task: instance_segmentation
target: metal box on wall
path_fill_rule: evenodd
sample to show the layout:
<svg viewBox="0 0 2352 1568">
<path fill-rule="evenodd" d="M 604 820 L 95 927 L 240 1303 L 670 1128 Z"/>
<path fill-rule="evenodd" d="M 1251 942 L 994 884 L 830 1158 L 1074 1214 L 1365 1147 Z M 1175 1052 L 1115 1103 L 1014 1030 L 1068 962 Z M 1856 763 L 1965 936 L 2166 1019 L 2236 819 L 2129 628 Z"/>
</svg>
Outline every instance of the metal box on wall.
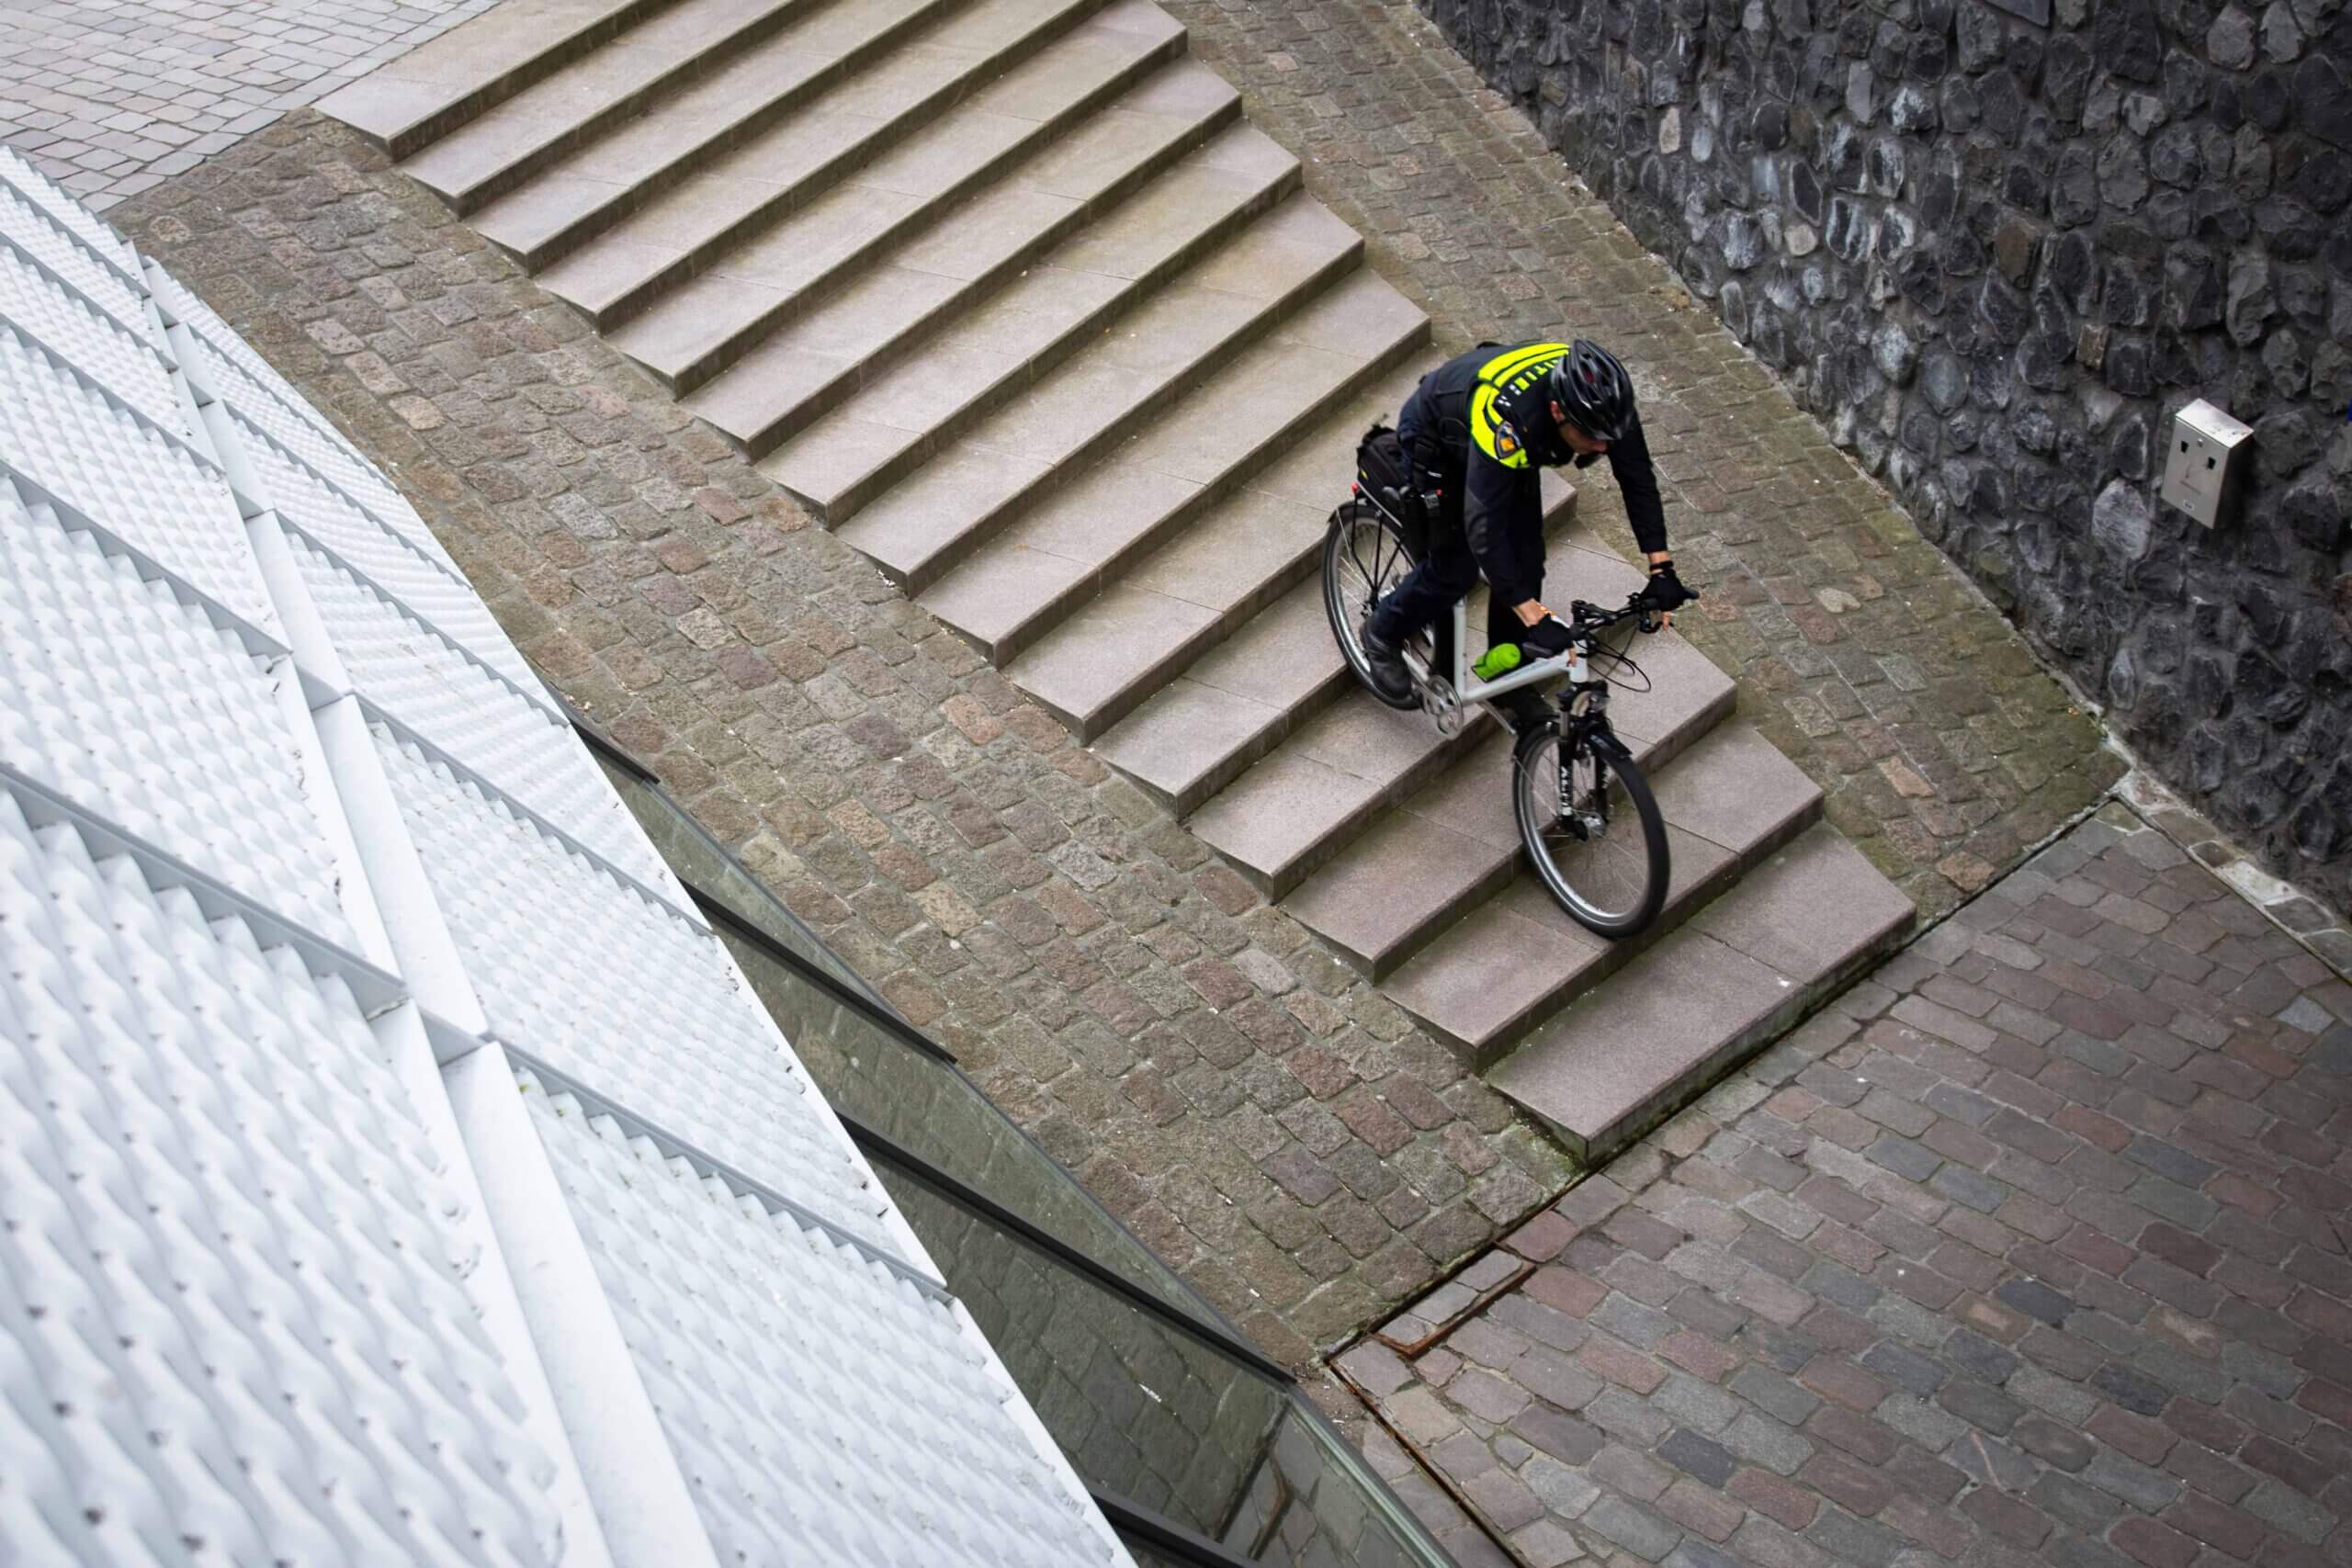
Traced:
<svg viewBox="0 0 2352 1568">
<path fill-rule="evenodd" d="M 2208 401 L 2198 399 L 2175 414 L 2159 491 L 2160 499 L 2209 528 L 2217 525 L 2233 506 L 2242 473 L 2241 457 L 2253 434 L 2253 429 Z"/>
</svg>

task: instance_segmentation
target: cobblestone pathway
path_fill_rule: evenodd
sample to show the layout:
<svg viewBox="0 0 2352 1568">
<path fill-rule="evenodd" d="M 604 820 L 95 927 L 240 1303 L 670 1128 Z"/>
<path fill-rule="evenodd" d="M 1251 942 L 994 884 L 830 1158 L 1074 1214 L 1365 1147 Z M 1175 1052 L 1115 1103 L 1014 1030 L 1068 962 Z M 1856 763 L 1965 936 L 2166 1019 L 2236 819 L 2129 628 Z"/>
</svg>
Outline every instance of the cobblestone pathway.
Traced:
<svg viewBox="0 0 2352 1568">
<path fill-rule="evenodd" d="M 2352 987 L 2140 819 L 2111 805 L 1485 1258 L 1340 1360 L 1395 1427 L 1539 1568 L 1577 1555 L 1703 1568 L 1830 1563 L 2301 1564 L 2352 1559 Z M 1410 1494 L 1431 1486 L 1383 1438 L 1374 1447 Z"/>
<path fill-rule="evenodd" d="M 108 217 L 196 287 L 403 484 L 548 678 L 628 745 L 905 1011 L 956 1049 L 987 1089 L 1274 1355 L 1311 1370 L 1315 1349 L 1379 1320 L 1538 1206 L 1568 1175 L 1557 1156 L 1457 1064 L 876 576 L 431 200 L 340 129 L 301 111 L 117 207 Z M 1743 680 L 1742 707 L 1832 790 L 1831 815 L 1933 914 L 2098 795 L 2114 765 L 1996 616 L 1632 243 L 1408 11 L 1367 4 L 1225 9 L 1182 0 L 1197 51 L 1247 87 L 1261 125 L 1307 155 L 1317 195 L 1372 233 L 1378 264 L 1438 314 L 1447 343 L 1586 322 L 1637 359 L 1689 575 L 1718 585 L 1692 637 Z M 1620 1228 L 1711 1163 L 1680 1159 L 1704 1115 L 1687 1117 L 1612 1173 L 1518 1236 L 1571 1273 L 1612 1233 L 1567 1234 L 1600 1193 L 1639 1191 Z M 1730 1348 L 1790 1343 L 1770 1314 L 1723 1341 L 1738 1303 L 1688 1328 Z M 1903 1201 L 1862 1187 L 1887 1217 L 1835 1223 L 1866 1238 L 1943 1201 L 1929 1185 Z M 1642 1310 L 1671 1268 L 1635 1251 L 1595 1269 L 1644 1278 L 1619 1293 Z M 1743 1255 L 1750 1293 L 1809 1290 Z M 1661 1519 L 1691 1490 L 1611 1495 Z M 1991 1240 L 1962 1215 L 1929 1250 Z M 1587 490 L 1589 513 L 1623 531 L 1607 485 Z M 2214 938 L 2233 953 L 2280 939 L 2264 928 Z M 1555 1453 L 1596 1490 L 1610 1472 Z M 1410 1463 L 1375 1433 L 1367 1439 L 1391 1467 Z M 1550 1516 L 1510 1527 L 1539 1542 Z M 1501 1442 L 1515 1478 L 1535 1464 Z M 2085 1308 L 2124 1322 L 2094 1289 Z"/>
<path fill-rule="evenodd" d="M 1489 91 L 1427 19 L 1396 0 L 1166 0 L 1191 30 L 1193 51 L 1241 88 L 1251 122 L 1307 161 L 1308 189 L 1370 238 L 1375 265 L 1436 319 L 1442 347 L 1569 331 L 1597 337 L 1627 357 L 1637 380 L 1683 576 L 1710 589 L 1701 611 L 1677 620 L 1690 640 L 1740 679 L 1742 710 L 1828 792 L 1827 817 L 1933 918 L 2096 799 L 2121 767 L 2004 621 L 1714 321 L 1566 172 L 1523 117 Z M 1623 549 L 1632 546 L 1613 484 L 1587 484 L 1578 504 Z"/>
<path fill-rule="evenodd" d="M 986 1089 L 1272 1354 L 1302 1369 L 1559 1190 L 1570 1173 L 1558 1149 L 1172 821 L 830 535 L 476 236 L 340 127 L 306 109 L 108 215 L 187 281 L 358 441 L 412 496 L 536 666 L 639 756 L 900 1010 L 954 1050 Z"/>
<path fill-rule="evenodd" d="M 378 63 L 487 8 L 495 0 L 27 0 L 0 7 L 0 141 L 17 148 L 96 210 L 149 188 L 372 69 Z"/>
</svg>

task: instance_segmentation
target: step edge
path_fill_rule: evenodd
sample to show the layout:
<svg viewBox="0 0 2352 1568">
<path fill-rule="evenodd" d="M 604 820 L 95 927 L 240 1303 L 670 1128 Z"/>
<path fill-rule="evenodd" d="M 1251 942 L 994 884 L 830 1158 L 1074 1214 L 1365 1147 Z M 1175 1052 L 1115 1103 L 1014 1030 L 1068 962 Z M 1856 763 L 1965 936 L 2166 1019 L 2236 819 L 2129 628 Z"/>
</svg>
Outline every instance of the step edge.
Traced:
<svg viewBox="0 0 2352 1568">
<path fill-rule="evenodd" d="M 1030 243 L 867 348 L 826 381 L 748 434 L 717 426 L 756 463 L 796 437 L 828 412 L 832 400 L 865 389 L 868 366 L 888 358 L 910 339 L 937 330 L 949 315 L 965 313 L 982 306 L 1038 262 L 1041 252 L 1059 245 L 1136 190 L 1190 155 L 1240 118 L 1238 96 L 1097 196 L 1085 200 Z M 1182 57 L 1182 52 L 1152 59 L 1151 69 L 1158 70 Z M 842 290 L 834 288 L 808 314 L 822 310 Z M 1047 146 L 1076 131 L 1075 125 L 1056 135 Z M 1219 226 L 1239 220 L 1230 213 L 1219 220 Z"/>
<path fill-rule="evenodd" d="M 719 62 L 721 54 L 766 40 L 822 0 L 780 0 L 768 11 L 719 38 L 707 40 L 693 54 L 651 77 L 582 119 L 568 124 L 555 138 L 534 145 L 460 191 L 447 190 L 417 175 L 418 183 L 435 193 L 460 217 L 468 218 L 623 120 L 639 115 L 654 98 L 687 84 Z M 931 0 L 934 9 L 953 0 Z"/>
<path fill-rule="evenodd" d="M 555 235 L 519 258 L 534 272 L 571 254 L 659 197 L 660 188 L 673 185 L 775 128 L 812 98 L 843 85 L 887 50 L 922 39 L 903 38 L 893 28 L 779 94 L 753 107 L 680 154 L 626 186 L 616 187 L 616 196 L 574 219 Z M 1065 12 L 951 78 L 894 117 L 889 125 L 925 120 L 951 111 L 973 95 L 1055 44 L 1095 17 L 1114 0 L 1080 0 Z M 814 168 L 790 189 L 800 194 L 820 179 L 829 190 L 845 171 L 830 163 Z M 950 0 L 923 15 L 917 24 L 924 34 L 945 23 L 958 7 Z M 856 150 L 875 153 L 888 150 L 867 142 Z M 1181 49 L 1183 34 L 1172 41 Z M 804 195 L 797 206 L 815 197 Z"/>
<path fill-rule="evenodd" d="M 1459 892 L 1408 929 L 1402 935 L 1377 950 L 1368 952 L 1321 925 L 1305 912 L 1286 907 L 1285 911 L 1306 928 L 1316 932 L 1352 969 L 1378 986 L 1438 937 L 1501 892 L 1515 876 L 1522 858 L 1517 849 L 1502 850 L 1438 823 L 1431 826 L 1472 846 L 1486 857 Z"/>
<path fill-rule="evenodd" d="M 1107 732 L 1112 723 L 1102 722 L 1099 718 L 1066 708 L 1047 696 L 1023 684 L 1017 674 L 1007 669 L 1005 677 L 1030 699 L 1051 713 L 1070 730 L 1081 745 L 1090 745 Z M 1155 669 L 1180 662 L 1188 664 L 1198 657 L 1199 645 L 1216 637 L 1217 623 L 1213 621 L 1198 628 L 1170 651 L 1155 665 Z M 1165 688 L 1165 681 L 1154 684 L 1153 692 Z"/>
<path fill-rule="evenodd" d="M 901 454 L 924 463 L 983 421 L 998 401 L 1053 373 L 1117 320 L 1144 302 L 1173 276 L 1202 261 L 1207 253 L 1238 238 L 1240 230 L 1303 188 L 1303 171 L 1295 159 L 1277 179 L 1193 240 L 1124 286 L 1099 307 L 1071 323 L 1028 359 L 1010 368 L 941 418 Z M 839 528 L 898 481 L 881 482 L 887 464 L 844 487 L 818 510 L 829 528 Z"/>
<path fill-rule="evenodd" d="M 1204 513 L 1241 491 L 1272 461 L 1282 442 L 1306 427 L 1319 423 L 1365 384 L 1382 375 L 1429 338 L 1431 324 L 1426 315 L 1412 328 L 1313 400 L 1300 405 L 1283 424 L 1269 431 L 1214 479 L 1199 488 L 1149 526 L 1094 563 L 1083 576 L 1045 601 L 989 649 L 992 661 L 1001 669 L 1125 577 L 1141 558 L 1171 543 L 1201 520 Z M 1209 392 L 1205 384 L 1185 394 L 1188 399 Z"/>
<path fill-rule="evenodd" d="M 1664 1123 L 1838 997 L 1877 964 L 1907 935 L 1918 918 L 1915 908 L 1893 917 L 1830 971 L 1812 981 L 1798 984 L 1767 1009 L 1607 1126 L 1588 1134 L 1565 1126 L 1498 1085 L 1495 1089 L 1529 1112 L 1557 1137 L 1573 1158 L 1589 1165 L 1607 1159 Z"/>
<path fill-rule="evenodd" d="M 1075 721 L 1084 727 L 1082 738 L 1091 743 L 1123 721 L 1295 587 L 1314 573 L 1321 547 L 1318 539 L 1303 547 L 1295 558 L 1264 579 L 1248 594 L 1222 612 L 1186 640 L 1182 667 L 1155 666 L 1152 672 L 1159 677 L 1145 689 L 1142 677 L 1125 685 Z M 1021 685 L 1017 658 L 1004 668 L 1007 678 Z M 1035 652 L 1035 644 L 1024 652 Z"/>
<path fill-rule="evenodd" d="M 1046 497 L 1058 491 L 1080 472 L 1091 470 L 1110 448 L 1126 440 L 1153 417 L 1152 403 L 1182 399 L 1221 370 L 1260 337 L 1276 329 L 1344 276 L 1359 268 L 1367 247 L 1361 234 L 1351 231 L 1350 243 L 1154 389 L 1149 400 L 1143 400 L 1097 428 L 1033 482 L 974 518 L 970 524 L 903 571 L 902 582 L 910 595 L 920 593 Z M 876 561 L 888 576 L 892 569 Z"/>
<path fill-rule="evenodd" d="M 1474 912 L 1475 904 L 1489 895 L 1479 895 L 1478 898 L 1458 897 L 1412 926 L 1363 972 L 1375 982 L 1383 982 L 1442 938 L 1446 931 Z M 1745 875 L 1822 817 L 1826 798 L 1819 786 L 1805 777 L 1807 795 L 1793 812 L 1745 846 L 1715 845 L 1734 855 L 1740 875 Z M 1667 767 L 1713 737 L 1732 720 L 1726 713 L 1698 729 L 1688 727 L 1677 736 L 1671 747 L 1658 746 L 1638 758 L 1646 775 L 1655 781 Z M 1513 872 L 1528 863 L 1523 847 L 1514 844 L 1508 855 Z M 1411 811 L 1411 801 L 1401 804 L 1401 810 Z"/>
<path fill-rule="evenodd" d="M 334 97 L 368 79 L 363 75 L 322 98 L 315 105 L 322 114 L 345 125 L 395 163 L 400 163 L 635 26 L 675 0 L 630 0 L 548 44 L 492 79 L 469 87 L 428 112 L 390 130 L 378 130 L 343 118 L 331 107 Z M 379 64 L 368 75 L 381 71 L 399 78 L 398 64 L 409 56 L 396 56 Z M 422 50 L 464 30 L 463 23 L 418 47 Z"/>
<path fill-rule="evenodd" d="M 1176 57 L 1185 38 L 1181 32 L 1047 119 L 1036 122 L 1027 133 L 905 213 L 876 231 L 822 272 L 675 373 L 662 373 L 674 396 L 684 396 L 708 383 L 782 327 L 801 319 L 833 297 L 862 264 L 978 194 L 1102 107 L 1104 100 L 1133 86 L 1136 73 L 1153 71 Z M 844 187 L 850 169 L 842 169 L 820 190 L 810 192 L 755 227 L 741 228 L 728 243 L 728 248 L 743 243 Z M 909 135 L 928 128 L 908 114 L 894 118 L 889 126 L 905 128 L 879 147 L 863 143 L 833 161 L 836 164 L 855 153 L 859 168 L 904 143 Z M 700 276 L 720 258 L 704 252 L 702 263 L 684 282 Z"/>
<path fill-rule="evenodd" d="M 1121 773 L 1182 821 L 1286 738 L 1296 727 L 1342 695 L 1351 683 L 1343 664 L 1289 708 L 1276 711 L 1272 718 L 1174 791 L 1127 769 L 1107 755 L 1095 751 L 1096 758 Z M 1099 739 L 1107 737 L 1113 724 Z"/>
<path fill-rule="evenodd" d="M 1313 840 L 1275 867 L 1254 866 L 1196 831 L 1196 835 L 1272 902 L 1279 902 L 1368 829 L 1375 818 L 1484 739 L 1494 721 L 1482 714 L 1473 717 L 1454 735 L 1442 737 L 1374 793 L 1333 819 Z M 1342 677 L 1352 684 L 1343 667 Z"/>
<path fill-rule="evenodd" d="M 1796 808 L 1744 846 L 1716 845 L 1730 857 L 1702 881 L 1689 885 L 1663 908 L 1654 924 L 1637 936 L 1603 947 L 1603 959 L 1561 978 L 1490 1032 L 1475 1039 L 1457 1032 L 1442 1020 L 1422 1015 L 1399 998 L 1390 998 L 1441 1037 L 1471 1055 L 1482 1072 L 1495 1066 L 1536 1030 L 1683 927 L 1718 899 L 1731 894 L 1756 866 L 1788 846 L 1822 818 L 1826 797 L 1807 779 L 1808 792 Z M 1433 952 L 1452 928 L 1476 912 L 1475 907 L 1464 907 L 1446 928 L 1382 977 L 1386 978 L 1424 954 Z M 1667 765 L 1652 753 L 1644 760 L 1645 772 L 1655 774 Z M 1680 750 L 1705 738 L 1703 732 L 1685 741 Z M 1523 851 L 1514 853 L 1514 866 L 1525 863 Z"/>
</svg>

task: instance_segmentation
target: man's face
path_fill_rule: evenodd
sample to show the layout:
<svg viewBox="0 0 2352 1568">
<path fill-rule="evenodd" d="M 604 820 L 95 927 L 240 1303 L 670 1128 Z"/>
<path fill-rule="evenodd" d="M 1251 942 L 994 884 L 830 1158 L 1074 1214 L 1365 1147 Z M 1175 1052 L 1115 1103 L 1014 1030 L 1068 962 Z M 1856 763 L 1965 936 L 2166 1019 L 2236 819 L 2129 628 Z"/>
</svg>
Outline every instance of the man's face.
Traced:
<svg viewBox="0 0 2352 1568">
<path fill-rule="evenodd" d="M 1565 440 L 1570 448 L 1579 456 L 1593 456 L 1602 454 L 1608 450 L 1609 443 L 1595 439 L 1571 422 L 1560 404 L 1554 400 L 1551 405 L 1551 412 Z"/>
</svg>

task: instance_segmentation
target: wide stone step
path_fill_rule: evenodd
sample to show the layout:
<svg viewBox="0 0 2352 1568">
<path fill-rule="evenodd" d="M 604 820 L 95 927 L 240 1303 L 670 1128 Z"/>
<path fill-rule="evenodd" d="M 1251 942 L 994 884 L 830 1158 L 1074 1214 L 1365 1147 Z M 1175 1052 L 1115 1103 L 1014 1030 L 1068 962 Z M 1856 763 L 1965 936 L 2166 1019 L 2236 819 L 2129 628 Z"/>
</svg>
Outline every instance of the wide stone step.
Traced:
<svg viewBox="0 0 2352 1568">
<path fill-rule="evenodd" d="M 483 14 L 419 46 L 321 100 L 321 111 L 352 127 L 394 159 L 403 159 L 481 111 L 513 96 L 670 3 L 666 0 L 505 0 Z"/>
<path fill-rule="evenodd" d="M 1317 570 L 1329 511 L 1349 491 L 1357 440 L 1373 421 L 1393 415 L 1429 365 L 1419 362 L 1385 372 L 1353 391 L 1318 425 L 1234 492 L 1216 502 L 1172 539 L 1138 559 L 1093 600 L 1078 605 L 1006 667 L 1009 679 L 1089 742 L 1100 737 L 1188 665 Z M 951 589 L 967 566 L 933 592 Z"/>
<path fill-rule="evenodd" d="M 1483 709 L 1472 715 L 1456 736 L 1442 736 L 1424 713 L 1391 710 L 1352 684 L 1190 818 L 1191 829 L 1270 898 L 1282 898 L 1342 850 L 1363 828 L 1476 745 L 1497 727 Z"/>
<path fill-rule="evenodd" d="M 1035 504 L 1165 406 L 1315 300 L 1361 260 L 1362 238 L 1317 202 L 1295 196 L 1117 321 L 1098 340 L 1041 379 L 843 524 L 830 518 L 839 534 L 912 593 L 922 592 L 1025 507 Z"/>
<path fill-rule="evenodd" d="M 1227 638 L 1215 646 L 1102 737 L 1092 750 L 1179 817 L 1187 817 L 1353 683 L 1329 629 L 1318 582 L 1313 577 L 1297 584 Z"/>
<path fill-rule="evenodd" d="M 1668 829 L 1670 860 L 1669 893 L 1656 924 L 1636 939 L 1611 942 L 1575 923 L 1524 866 L 1510 810 L 1509 755 L 1481 778 L 1465 766 L 1414 804 L 1431 834 L 1409 847 L 1366 841 L 1352 851 L 1390 857 L 1391 865 L 1368 864 L 1353 874 L 1356 887 L 1389 871 L 1404 875 L 1438 843 L 1474 860 L 1486 885 L 1439 908 L 1436 891 L 1399 895 L 1395 912 L 1366 917 L 1341 908 L 1346 879 L 1315 889 L 1294 913 L 1311 928 L 1342 932 L 1351 953 L 1381 962 L 1389 998 L 1477 1060 L 1488 1061 L 1532 1028 L 1672 931 L 1743 873 L 1819 818 L 1820 789 L 1747 725 L 1730 724 L 1704 735 L 1681 758 L 1649 772 Z M 1486 897 L 1505 879 L 1509 888 Z M 1692 727 L 1711 728 L 1713 716 Z"/>
<path fill-rule="evenodd" d="M 1090 471 L 1066 483 L 921 596 L 922 604 L 1001 666 L 1124 574 L 1128 568 L 1242 485 L 1270 454 L 1286 447 L 1351 392 L 1427 340 L 1425 314 L 1374 273 L 1360 270 L 1193 390 Z M 1225 514 L 1221 533 L 1245 549 L 1272 554 L 1272 570 L 1287 570 L 1317 518 L 1302 524 L 1295 502 Z"/>
<path fill-rule="evenodd" d="M 1866 968 L 1909 930 L 1915 912 L 1908 899 L 1827 825 L 1814 826 L 1683 926 L 1583 997 L 1487 1074 L 1487 1082 L 1548 1123 L 1576 1157 L 1589 1164 L 1605 1158 L 1686 1104 Z"/>
<path fill-rule="evenodd" d="M 1510 796 L 1510 737 L 1498 734 L 1371 830 L 1284 901 L 1285 910 L 1332 942 L 1348 961 L 1375 980 L 1384 979 L 1463 917 L 1472 904 L 1506 885 L 1523 860 Z M 1707 840 L 1716 825 L 1746 837 L 1724 847 L 1752 854 L 1763 842 L 1755 834 L 1818 808 L 1819 790 L 1745 725 L 1717 728 L 1733 708 L 1736 688 L 1718 672 L 1711 682 L 1692 670 L 1702 691 L 1690 699 L 1643 713 L 1633 699 L 1612 708 L 1612 719 L 1656 788 L 1670 830 L 1688 829 Z M 1705 792 L 1720 787 L 1754 791 L 1758 818 L 1725 818 Z"/>
<path fill-rule="evenodd" d="M 866 267 L 883 264 L 944 209 L 1027 157 L 1182 51 L 1182 29 L 1145 0 L 1129 0 L 1083 23 L 949 108 L 888 118 L 904 83 L 882 90 L 859 78 L 842 90 L 873 113 L 835 116 L 830 96 L 744 149 L 757 160 L 732 153 L 672 197 L 621 225 L 550 274 L 569 292 L 593 297 L 609 338 L 676 391 L 691 391 Z"/>
<path fill-rule="evenodd" d="M 1311 556 L 1306 575 L 1238 628 L 1182 647 L 1149 673 L 1155 690 L 1104 733 L 1093 750 L 1181 817 L 1192 813 L 1313 716 L 1326 701 L 1355 687 L 1329 630 L 1317 564 Z M 1358 429 L 1342 433 L 1343 457 L 1328 468 L 1295 470 L 1283 479 L 1276 498 L 1320 506 L 1313 550 L 1319 552 L 1321 528 L 1331 506 L 1346 495 Z M 1557 472 L 1544 471 L 1547 533 L 1565 528 L 1573 516 L 1577 492 Z M 1470 624 L 1484 626 L 1484 586 L 1471 595 Z"/>
<path fill-rule="evenodd" d="M 1239 96 L 1205 66 L 1181 60 L 1167 64 L 978 194 L 935 219 L 764 339 L 687 399 L 686 407 L 733 437 L 755 457 L 763 456 L 860 390 L 894 374 L 910 355 L 920 358 L 938 331 L 1021 274 L 1041 251 L 1067 238 L 1233 122 L 1239 113 Z M 1203 209 L 1195 233 L 1208 241 L 1249 214 L 1227 187 Z"/>
<path fill-rule="evenodd" d="M 842 521 L 1075 354 L 1092 346 L 1118 313 L 1233 239 L 1238 226 L 1297 189 L 1301 174 L 1296 160 L 1254 129 L 1238 124 L 1221 133 L 1034 263 L 1016 279 L 865 379 L 857 398 L 817 421 L 760 464 L 761 469 L 826 520 Z M 1050 191 L 1088 179 L 1088 160 L 1065 158 L 1074 136 L 1049 149 L 1022 175 Z"/>
<path fill-rule="evenodd" d="M 816 94 L 851 75 L 881 42 L 904 30 L 903 6 L 832 8 L 747 48 L 592 142 L 555 162 L 476 214 L 473 226 L 535 272 L 645 204 L 675 190 L 693 170 L 763 131 Z M 1102 0 L 976 0 L 911 41 L 890 42 L 887 70 L 868 71 L 854 101 L 869 113 L 891 110 L 887 124 L 934 112 L 1019 61 L 1098 8 Z"/>
<path fill-rule="evenodd" d="M 712 69 L 810 11 L 818 0 L 674 0 L 607 41 L 448 131 L 404 162 L 402 169 L 463 215 L 473 212 L 565 153 L 704 70 Z M 840 0 L 826 12 L 884 7 L 905 18 L 946 0 Z"/>
</svg>

